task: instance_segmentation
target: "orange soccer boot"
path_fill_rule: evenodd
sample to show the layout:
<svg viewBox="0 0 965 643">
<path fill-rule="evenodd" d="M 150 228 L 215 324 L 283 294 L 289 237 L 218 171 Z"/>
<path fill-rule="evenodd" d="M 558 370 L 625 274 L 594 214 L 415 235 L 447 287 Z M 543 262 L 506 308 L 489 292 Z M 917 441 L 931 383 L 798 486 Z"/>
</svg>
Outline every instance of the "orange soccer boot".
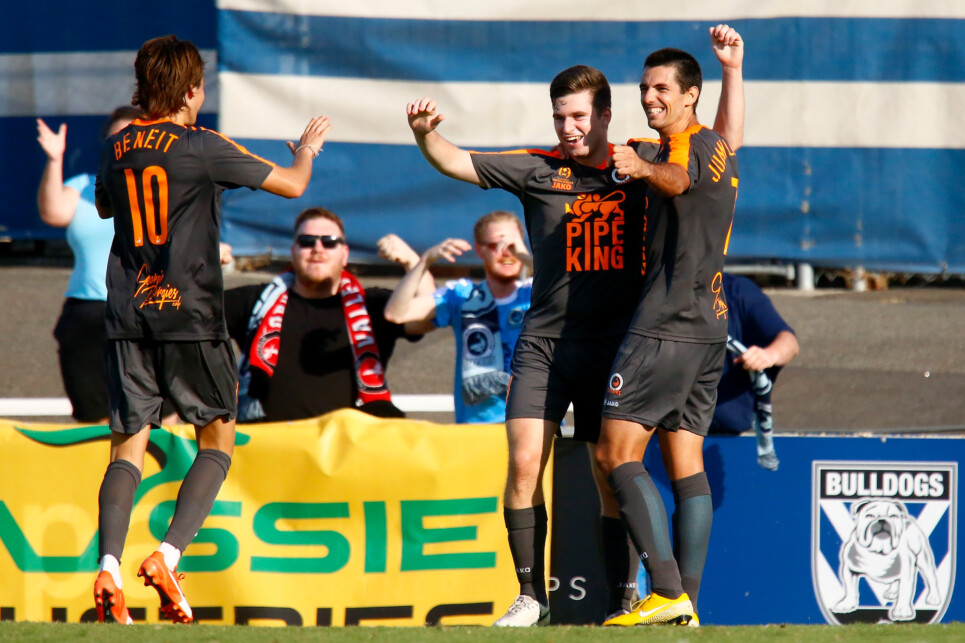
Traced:
<svg viewBox="0 0 965 643">
<path fill-rule="evenodd" d="M 184 578 L 183 574 L 178 574 L 169 570 L 165 563 L 163 554 L 156 551 L 141 563 L 137 576 L 144 578 L 145 586 L 151 586 L 158 592 L 161 602 L 161 611 L 165 618 L 169 618 L 176 623 L 190 623 L 193 619 L 192 611 L 181 589 L 178 581 Z"/>
<path fill-rule="evenodd" d="M 132 624 L 133 621 L 126 606 L 123 591 L 118 588 L 110 572 L 106 571 L 101 571 L 96 578 L 94 586 L 94 598 L 99 622 L 113 622 L 123 624 Z"/>
</svg>

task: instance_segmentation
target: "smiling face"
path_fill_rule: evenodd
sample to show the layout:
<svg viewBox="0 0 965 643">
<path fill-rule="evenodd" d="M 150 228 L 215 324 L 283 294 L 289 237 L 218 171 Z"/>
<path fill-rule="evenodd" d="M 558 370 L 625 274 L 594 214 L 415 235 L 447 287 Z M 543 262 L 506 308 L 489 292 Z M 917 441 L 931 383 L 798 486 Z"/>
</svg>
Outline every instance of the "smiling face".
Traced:
<svg viewBox="0 0 965 643">
<path fill-rule="evenodd" d="M 593 106 L 593 95 L 589 89 L 579 92 L 562 96 L 553 101 L 553 114 L 555 129 L 559 140 L 569 157 L 579 163 L 593 167 L 602 163 L 606 158 L 608 150 L 607 133 L 612 111 L 608 108 L 598 112 Z"/>
<path fill-rule="evenodd" d="M 341 275 L 348 262 L 349 250 L 346 243 L 341 243 L 330 249 L 324 248 L 321 241 L 316 240 L 311 248 L 303 248 L 296 242 L 291 247 L 293 265 L 296 278 L 294 290 L 303 297 L 315 298 L 331 296 L 337 293 Z M 343 233 L 338 224 L 329 219 L 319 217 L 305 220 L 296 231 L 296 235 L 307 235 L 343 237 Z"/>
<path fill-rule="evenodd" d="M 483 230 L 475 245 L 476 254 L 482 259 L 484 270 L 488 278 L 503 282 L 513 282 L 519 277 L 523 264 L 507 247 L 500 248 L 501 242 L 509 242 L 514 241 L 519 244 L 523 243 L 517 223 L 514 219 L 503 219 L 490 222 Z"/>
<path fill-rule="evenodd" d="M 644 68 L 640 85 L 641 103 L 646 115 L 649 126 L 658 132 L 663 137 L 682 132 L 696 122 L 696 117 L 693 109 L 699 96 L 699 90 L 695 86 L 686 89 L 682 88 L 676 77 L 675 68 L 669 65 Z"/>
</svg>

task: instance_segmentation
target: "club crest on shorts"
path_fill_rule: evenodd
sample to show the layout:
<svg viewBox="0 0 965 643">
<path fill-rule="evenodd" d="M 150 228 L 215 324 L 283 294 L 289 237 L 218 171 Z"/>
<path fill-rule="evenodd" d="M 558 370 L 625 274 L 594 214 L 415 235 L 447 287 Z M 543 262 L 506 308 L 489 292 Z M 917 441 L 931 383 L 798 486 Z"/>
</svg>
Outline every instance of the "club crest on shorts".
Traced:
<svg viewBox="0 0 965 643">
<path fill-rule="evenodd" d="M 957 463 L 903 462 L 814 461 L 812 465 L 812 580 L 819 606 L 827 622 L 833 624 L 896 622 L 939 622 L 950 604 L 956 571 Z"/>
<path fill-rule="evenodd" d="M 608 389 L 608 393 L 614 395 L 618 396 L 622 394 L 622 389 L 624 384 L 624 380 L 621 374 L 617 373 L 613 373 L 610 377 Z"/>
</svg>

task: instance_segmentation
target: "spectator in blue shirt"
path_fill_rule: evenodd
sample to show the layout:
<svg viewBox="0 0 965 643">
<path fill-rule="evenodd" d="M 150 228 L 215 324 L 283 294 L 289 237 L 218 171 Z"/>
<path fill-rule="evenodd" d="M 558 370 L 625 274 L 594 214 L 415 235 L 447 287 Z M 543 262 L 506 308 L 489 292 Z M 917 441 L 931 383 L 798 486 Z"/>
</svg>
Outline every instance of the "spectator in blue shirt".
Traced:
<svg viewBox="0 0 965 643">
<path fill-rule="evenodd" d="M 710 433 L 727 434 L 739 433 L 753 429 L 755 413 L 755 395 L 748 371 L 764 371 L 773 382 L 779 371 L 799 353 L 799 343 L 793 330 L 778 313 L 770 300 L 753 281 L 745 277 L 732 275 L 725 272 L 723 276 L 724 295 L 728 306 L 728 335 L 747 347 L 747 351 L 738 357 L 725 356 L 724 370 L 718 388 L 718 398 Z"/>
<path fill-rule="evenodd" d="M 452 327 L 456 342 L 456 359 L 454 393 L 456 423 L 501 423 L 505 421 L 505 398 L 510 376 L 510 363 L 523 318 L 530 306 L 532 279 L 520 279 L 524 268 L 532 268 L 532 259 L 523 242 L 523 228 L 519 219 L 510 212 L 497 211 L 481 216 L 474 228 L 474 246 L 461 239 L 448 239 L 427 250 L 396 288 L 385 309 L 386 318 L 397 323 L 416 322 L 425 333 L 444 326 Z M 477 284 L 466 278 L 453 281 L 431 294 L 419 295 L 416 290 L 430 266 L 440 259 L 452 262 L 460 255 L 473 249 L 483 262 L 485 279 Z"/>
</svg>

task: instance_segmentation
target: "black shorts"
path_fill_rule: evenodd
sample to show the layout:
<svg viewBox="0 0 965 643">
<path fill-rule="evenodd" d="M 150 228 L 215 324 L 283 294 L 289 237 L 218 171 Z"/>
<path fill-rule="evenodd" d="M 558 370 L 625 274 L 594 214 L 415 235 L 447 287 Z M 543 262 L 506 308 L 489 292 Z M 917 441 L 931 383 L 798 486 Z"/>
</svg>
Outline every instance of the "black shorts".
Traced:
<svg viewBox="0 0 965 643">
<path fill-rule="evenodd" d="M 108 395 L 106 356 L 107 345 L 105 319 L 106 301 L 67 298 L 53 333 L 58 345 L 59 362 L 64 388 L 73 408 L 72 416 L 80 422 L 89 423 L 102 421 L 109 416 L 110 409 Z"/>
<path fill-rule="evenodd" d="M 571 402 L 574 408 L 574 439 L 595 443 L 599 438 L 601 418 L 600 411 L 611 365 L 621 338 L 617 336 L 591 339 L 561 339 L 522 335 L 517 341 L 511 366 L 512 378 L 508 392 L 506 415 L 507 419 L 526 418 L 539 418 L 561 424 Z"/>
<path fill-rule="evenodd" d="M 723 362 L 726 351 L 724 343 L 707 344 L 665 340 L 629 333 L 620 347 L 611 374 L 603 405 L 603 417 L 628 420 L 650 427 L 658 427 L 671 431 L 681 428 L 697 435 L 706 436 L 712 420 L 717 397 L 717 388 L 723 368 Z"/>
<path fill-rule="evenodd" d="M 198 427 L 205 426 L 219 418 L 234 420 L 237 414 L 237 368 L 233 351 L 228 341 L 170 342 L 143 340 L 110 340 L 108 350 L 108 379 L 111 403 L 110 426 L 112 431 L 131 434 L 138 432 L 147 425 L 159 426 L 162 403 L 166 397 L 183 420 Z"/>
</svg>

